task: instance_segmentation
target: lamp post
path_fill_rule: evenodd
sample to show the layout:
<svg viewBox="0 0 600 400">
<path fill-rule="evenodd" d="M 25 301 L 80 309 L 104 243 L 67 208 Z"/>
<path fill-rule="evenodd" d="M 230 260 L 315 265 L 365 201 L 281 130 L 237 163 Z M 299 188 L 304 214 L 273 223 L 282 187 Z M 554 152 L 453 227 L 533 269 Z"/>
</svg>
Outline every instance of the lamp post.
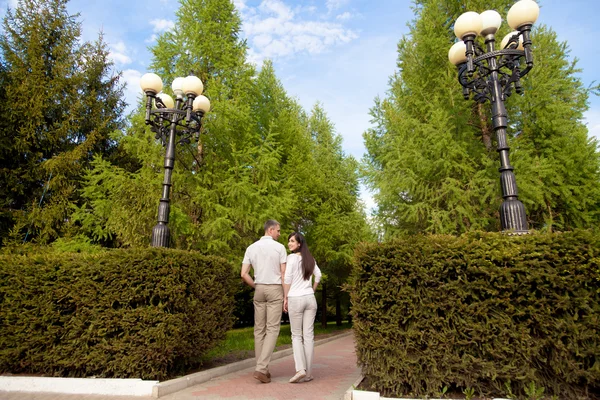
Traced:
<svg viewBox="0 0 600 400">
<path fill-rule="evenodd" d="M 174 167 L 176 143 L 189 143 L 192 138 L 197 139 L 200 133 L 202 116 L 211 109 L 209 100 L 201 94 L 203 90 L 203 85 L 200 79 L 194 76 L 189 76 L 185 78 L 175 78 L 172 84 L 173 93 L 177 96 L 175 101 L 167 93 L 161 93 L 163 86 L 161 78 L 153 73 L 147 73 L 140 79 L 140 85 L 146 96 L 146 114 L 145 119 L 146 123 L 166 147 L 164 166 L 165 171 L 162 187 L 162 196 L 159 203 L 158 214 L 158 222 L 153 229 L 151 246 L 156 247 L 169 247 L 170 239 L 170 231 L 168 226 L 170 207 L 170 193 L 172 173 Z M 157 107 L 153 109 L 153 103 Z M 179 134 L 180 139 L 176 140 Z"/>
<path fill-rule="evenodd" d="M 517 184 L 509 158 L 509 149 L 506 132 L 507 124 L 507 114 L 504 101 L 512 92 L 513 87 L 518 94 L 522 92 L 520 78 L 527 74 L 533 66 L 533 59 L 530 34 L 532 26 L 539 14 L 539 7 L 534 0 L 520 0 L 512 6 L 507 15 L 507 21 L 510 27 L 515 30 L 504 37 L 499 50 L 495 49 L 495 35 L 501 24 L 501 17 L 497 11 L 489 10 L 482 13 L 466 12 L 457 19 L 454 26 L 454 32 L 460 40 L 451 47 L 448 54 L 449 61 L 458 67 L 458 79 L 463 88 L 464 99 L 468 100 L 473 92 L 475 101 L 482 103 L 489 99 L 491 106 L 493 127 L 497 137 L 497 150 L 500 156 L 500 170 L 503 202 L 500 208 L 500 218 L 503 231 L 510 234 L 528 234 L 528 225 L 524 206 L 518 198 Z M 485 49 L 481 48 L 475 40 L 480 34 L 485 40 Z"/>
</svg>

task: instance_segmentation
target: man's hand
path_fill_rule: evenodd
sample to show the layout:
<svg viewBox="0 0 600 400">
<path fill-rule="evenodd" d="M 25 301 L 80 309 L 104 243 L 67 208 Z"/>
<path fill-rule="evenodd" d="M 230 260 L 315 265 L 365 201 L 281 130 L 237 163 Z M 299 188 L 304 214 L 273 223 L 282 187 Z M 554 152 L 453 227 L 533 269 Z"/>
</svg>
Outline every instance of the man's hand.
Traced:
<svg viewBox="0 0 600 400">
<path fill-rule="evenodd" d="M 288 298 L 286 297 L 284 298 L 283 307 L 283 312 L 287 313 L 288 311 Z"/>
<path fill-rule="evenodd" d="M 255 288 L 255 284 L 252 278 L 249 273 L 251 266 L 251 264 L 242 264 L 241 273 L 241 277 L 244 282 L 253 288 Z"/>
</svg>

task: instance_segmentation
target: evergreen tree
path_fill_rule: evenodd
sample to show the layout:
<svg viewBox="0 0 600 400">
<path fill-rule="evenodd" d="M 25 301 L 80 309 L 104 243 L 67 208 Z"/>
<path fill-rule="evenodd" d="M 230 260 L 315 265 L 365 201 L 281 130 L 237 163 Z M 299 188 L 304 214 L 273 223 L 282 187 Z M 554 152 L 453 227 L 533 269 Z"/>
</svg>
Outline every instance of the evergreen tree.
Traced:
<svg viewBox="0 0 600 400">
<path fill-rule="evenodd" d="M 488 105 L 463 100 L 456 70 L 447 60 L 447 52 L 453 41 L 452 22 L 467 9 L 481 12 L 487 9 L 494 9 L 504 16 L 513 2 L 500 0 L 486 1 L 473 0 L 465 4 L 442 0 L 422 0 L 415 3 L 416 18 L 411 27 L 410 35 L 401 40 L 398 47 L 398 72 L 392 77 L 389 97 L 376 102 L 372 112 L 375 127 L 364 134 L 367 153 L 364 161 L 364 175 L 370 187 L 376 191 L 377 215 L 388 236 L 404 233 L 426 232 L 433 233 L 459 233 L 474 229 L 500 230 L 498 209 L 501 202 L 498 169 L 499 165 Z M 509 143 L 513 148 L 511 157 L 520 191 L 518 196 L 531 211 L 528 215 L 532 227 L 539 228 L 551 221 L 571 221 L 569 227 L 579 226 L 596 218 L 598 197 L 594 190 L 597 186 L 598 162 L 594 144 L 587 141 L 581 117 L 587 94 L 574 74 L 573 66 L 565 61 L 565 54 L 547 29 L 534 27 L 534 53 L 537 65 L 522 81 L 527 87 L 524 97 L 514 95 L 506 100 L 509 117 Z M 560 103 L 561 126 L 554 125 L 551 132 L 560 132 L 564 137 L 577 136 L 569 145 L 570 152 L 556 146 L 567 139 L 550 138 L 549 131 L 541 135 L 538 122 L 552 120 L 551 108 L 558 108 Z M 521 127 L 538 131 L 536 144 L 521 133 Z M 550 108 L 539 104 L 539 90 L 545 90 L 544 98 L 552 99 Z M 542 149 L 554 149 L 552 158 L 538 157 Z M 585 164 L 580 172 L 566 167 L 576 162 Z M 545 86 L 536 77 L 536 73 L 552 79 Z M 551 53 L 556 60 L 550 72 L 546 69 Z M 496 36 L 502 38 L 510 29 L 505 24 Z M 569 181 L 585 187 L 577 191 Z M 529 104 L 527 111 L 519 104 Z M 550 209 L 553 216 L 546 215 Z"/>
<path fill-rule="evenodd" d="M 66 233 L 72 206 L 78 202 L 79 180 L 82 172 L 96 153 L 110 156 L 116 147 L 109 134 L 122 126 L 121 113 L 123 109 L 122 92 L 118 76 L 111 75 L 108 51 L 101 37 L 95 44 L 79 43 L 81 25 L 66 10 L 66 0 L 21 0 L 16 10 L 9 10 L 3 22 L 5 32 L 0 38 L 2 57 L 2 99 L 5 105 L 5 118 L 0 128 L 0 140 L 3 144 L 0 158 L 3 225 L 12 227 L 13 237 L 22 239 L 25 234 L 41 242 L 48 242 Z"/>
</svg>

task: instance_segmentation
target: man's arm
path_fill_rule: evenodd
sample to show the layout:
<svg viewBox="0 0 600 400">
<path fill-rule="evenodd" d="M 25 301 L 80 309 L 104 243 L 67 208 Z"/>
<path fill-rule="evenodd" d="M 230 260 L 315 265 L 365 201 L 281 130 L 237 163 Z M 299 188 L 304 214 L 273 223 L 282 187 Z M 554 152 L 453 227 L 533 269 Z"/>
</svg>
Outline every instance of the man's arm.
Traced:
<svg viewBox="0 0 600 400">
<path fill-rule="evenodd" d="M 282 263 L 281 262 L 280 267 L 281 274 L 282 284 L 284 279 L 286 270 L 286 263 L 284 263 L 286 262 Z"/>
<path fill-rule="evenodd" d="M 243 263 L 242 265 L 241 272 L 241 277 L 242 279 L 245 283 L 253 288 L 255 288 L 255 284 L 252 278 L 249 273 L 251 266 L 251 264 L 247 264 Z"/>
</svg>

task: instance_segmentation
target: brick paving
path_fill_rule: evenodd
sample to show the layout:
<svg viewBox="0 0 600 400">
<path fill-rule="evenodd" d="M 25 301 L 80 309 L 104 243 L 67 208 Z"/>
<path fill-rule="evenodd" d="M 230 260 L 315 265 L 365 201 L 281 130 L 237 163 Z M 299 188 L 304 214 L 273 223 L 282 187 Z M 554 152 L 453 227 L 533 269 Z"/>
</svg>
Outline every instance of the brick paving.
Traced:
<svg viewBox="0 0 600 400">
<path fill-rule="evenodd" d="M 159 398 L 166 400 L 218 400 L 222 399 L 237 400 L 259 399 L 264 400 L 286 400 L 290 399 L 305 400 L 339 400 L 343 398 L 345 393 L 357 380 L 361 373 L 360 369 L 356 364 L 355 348 L 353 335 L 347 335 L 315 347 L 315 355 L 313 363 L 314 381 L 292 384 L 287 381 L 295 374 L 293 356 L 289 355 L 278 360 L 272 361 L 269 367 L 272 381 L 268 384 L 264 384 L 253 378 L 254 367 L 215 378 L 202 384 L 196 385 Z M 75 395 L 28 393 L 10 393 L 0 391 L 0 400 L 149 400 L 149 397 Z"/>
</svg>

